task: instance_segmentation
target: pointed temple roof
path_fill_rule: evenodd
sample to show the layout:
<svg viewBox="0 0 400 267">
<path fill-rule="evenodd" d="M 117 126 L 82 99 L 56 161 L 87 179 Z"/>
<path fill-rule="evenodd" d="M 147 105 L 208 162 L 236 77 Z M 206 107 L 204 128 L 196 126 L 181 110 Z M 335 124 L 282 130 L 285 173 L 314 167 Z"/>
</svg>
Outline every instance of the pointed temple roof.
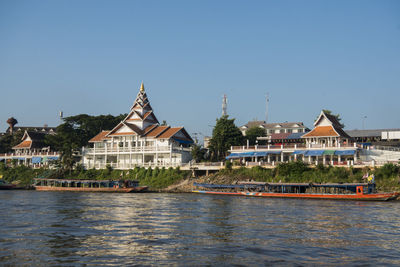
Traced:
<svg viewBox="0 0 400 267">
<path fill-rule="evenodd" d="M 159 122 L 154 113 L 147 96 L 144 85 L 142 81 L 139 91 L 135 100 L 127 117 L 105 136 L 122 135 L 131 135 L 133 131 L 133 133 L 138 135 L 142 135 L 146 130 L 149 126 L 158 125 Z"/>
<path fill-rule="evenodd" d="M 29 131 L 25 131 L 20 143 L 12 148 L 15 149 L 34 149 L 46 147 L 46 145 L 44 141 L 46 134 L 46 133 L 37 132 Z"/>
<path fill-rule="evenodd" d="M 145 137 L 161 139 L 168 139 L 173 138 L 184 141 L 193 142 L 193 140 L 183 127 L 177 127 L 173 128 L 169 126 L 160 126 L 159 122 L 154 113 L 147 96 L 143 82 L 142 82 L 136 98 L 127 117 L 117 125 L 110 131 L 103 131 L 88 141 L 91 143 L 101 142 L 112 137 L 134 135 L 138 135 L 142 137 Z"/>
<path fill-rule="evenodd" d="M 351 138 L 345 131 L 344 132 L 340 123 L 335 116 L 328 114 L 323 111 L 322 110 L 318 118 L 314 123 L 314 129 L 307 133 L 302 136 L 302 138 L 323 137 L 339 137 L 351 139 Z"/>
</svg>

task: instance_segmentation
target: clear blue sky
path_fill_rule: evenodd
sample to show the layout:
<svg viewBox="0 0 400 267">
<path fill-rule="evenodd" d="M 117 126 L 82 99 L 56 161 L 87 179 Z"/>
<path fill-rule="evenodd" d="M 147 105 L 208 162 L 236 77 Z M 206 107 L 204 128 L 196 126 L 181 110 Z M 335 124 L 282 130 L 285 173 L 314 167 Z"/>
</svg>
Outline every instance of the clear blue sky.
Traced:
<svg viewBox="0 0 400 267">
<path fill-rule="evenodd" d="M 362 117 L 366 116 L 365 129 L 400 128 L 400 1 L 368 0 L 352 1 L 135 1 L 36 1 L 0 0 L 0 131 L 5 131 L 7 118 L 14 116 L 21 126 L 59 125 L 58 111 L 63 110 L 65 117 L 83 113 L 94 115 L 127 113 L 136 96 L 141 82 L 144 81 L 150 101 L 159 120 L 166 120 L 171 126 L 185 126 L 189 133 L 199 132 L 205 135 L 210 134 L 216 118 L 221 115 L 222 96 L 225 92 L 228 97 L 228 112 L 238 126 L 256 118 L 263 121 L 265 114 L 265 94 L 270 93 L 269 122 L 301 121 L 311 128 L 314 120 L 323 108 L 340 114 L 347 129 L 362 129 Z"/>
</svg>

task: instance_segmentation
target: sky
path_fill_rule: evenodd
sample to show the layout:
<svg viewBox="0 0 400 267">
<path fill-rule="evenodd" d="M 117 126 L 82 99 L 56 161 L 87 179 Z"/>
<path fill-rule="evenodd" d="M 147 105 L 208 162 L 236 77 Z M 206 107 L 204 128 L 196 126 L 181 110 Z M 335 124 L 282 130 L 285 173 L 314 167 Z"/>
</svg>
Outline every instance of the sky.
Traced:
<svg viewBox="0 0 400 267">
<path fill-rule="evenodd" d="M 171 126 L 184 126 L 191 135 L 211 135 L 216 119 L 221 116 L 222 97 L 226 93 L 228 100 L 228 113 L 238 127 L 252 120 L 266 120 L 266 95 L 269 95 L 268 122 L 302 122 L 310 128 L 322 109 L 328 109 L 341 117 L 346 129 L 364 129 L 400 128 L 400 1 L 375 0 L 315 1 L 234 1 L 132 1 L 72 0 L 44 1 L 0 0 L 0 133 L 7 128 L 6 120 L 12 116 L 16 118 L 19 126 L 56 126 L 60 123 L 59 110 L 67 116 L 85 113 L 91 115 L 127 113 L 134 101 L 142 81 L 156 116 L 160 122 L 164 120 Z"/>
</svg>

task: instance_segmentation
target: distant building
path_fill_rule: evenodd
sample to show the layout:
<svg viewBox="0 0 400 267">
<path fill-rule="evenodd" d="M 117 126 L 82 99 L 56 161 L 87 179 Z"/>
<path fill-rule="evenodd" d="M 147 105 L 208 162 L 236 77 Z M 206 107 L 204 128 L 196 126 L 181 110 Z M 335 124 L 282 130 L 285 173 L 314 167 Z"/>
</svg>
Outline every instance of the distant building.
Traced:
<svg viewBox="0 0 400 267">
<path fill-rule="evenodd" d="M 278 134 L 289 133 L 287 134 L 296 133 L 304 133 L 310 130 L 301 122 L 294 122 L 272 123 L 266 123 L 263 121 L 251 121 L 246 124 L 240 127 L 239 127 L 243 135 L 246 135 L 246 131 L 251 128 L 254 127 L 259 127 L 265 130 L 266 135 Z"/>
<path fill-rule="evenodd" d="M 296 133 L 279 133 L 271 132 L 268 138 L 275 141 L 266 145 L 246 146 L 240 146 L 232 147 L 230 151 L 231 153 L 226 159 L 239 160 L 242 164 L 251 165 L 273 165 L 282 162 L 301 160 L 310 164 L 350 165 L 360 160 L 358 152 L 360 148 L 357 144 L 352 142 L 352 138 L 343 131 L 340 124 L 335 117 L 322 111 L 314 124 L 314 128 L 310 131 L 306 132 L 308 129 L 301 123 L 290 123 L 277 125 L 275 124 L 271 127 L 273 131 L 280 130 L 285 131 L 286 129 L 294 131 L 296 127 Z M 277 140 L 282 140 L 278 144 Z"/>
<path fill-rule="evenodd" d="M 209 136 L 204 136 L 203 143 L 204 141 L 204 148 L 208 149 L 210 144 L 211 137 Z"/>
<path fill-rule="evenodd" d="M 40 167 L 47 166 L 52 161 L 58 160 L 60 156 L 59 152 L 52 150 L 50 146 L 46 145 L 45 140 L 46 135 L 50 134 L 54 134 L 54 131 L 50 132 L 28 131 L 26 129 L 20 143 L 12 148 L 14 152 L 12 153 L 0 154 L 0 161 L 4 161 L 9 162 L 15 160 L 17 165 L 23 165 L 33 167 Z"/>
<path fill-rule="evenodd" d="M 29 131 L 32 132 L 38 132 L 48 134 L 55 134 L 56 132 L 56 127 L 49 127 L 46 125 L 42 126 L 44 127 L 30 126 L 24 126 L 18 127 L 20 126 L 14 126 L 13 129 L 13 133 Z M 6 134 L 10 134 L 11 133 L 11 129 L 9 126 L 6 131 Z"/>
<path fill-rule="evenodd" d="M 400 146 L 400 129 L 372 129 L 370 130 L 347 130 L 346 133 L 359 143 L 363 143 L 369 145 L 395 146 Z"/>
<path fill-rule="evenodd" d="M 83 163 L 86 168 L 104 168 L 108 165 L 114 168 L 121 169 L 130 169 L 136 166 L 143 167 L 172 167 L 179 166 L 191 160 L 191 147 L 193 140 L 184 127 L 179 127 L 161 126 L 154 113 L 147 96 L 143 83 L 142 84 L 132 107 L 127 117 L 111 130 L 101 132 L 89 141 L 91 148 L 83 148 Z"/>
</svg>

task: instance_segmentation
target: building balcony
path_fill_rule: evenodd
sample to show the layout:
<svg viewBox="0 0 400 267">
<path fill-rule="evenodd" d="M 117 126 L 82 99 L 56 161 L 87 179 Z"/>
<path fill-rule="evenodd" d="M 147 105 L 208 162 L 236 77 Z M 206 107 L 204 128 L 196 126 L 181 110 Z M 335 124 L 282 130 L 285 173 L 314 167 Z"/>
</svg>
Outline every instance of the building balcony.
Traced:
<svg viewBox="0 0 400 267">
<path fill-rule="evenodd" d="M 267 145 L 245 146 L 231 146 L 230 152 L 256 151 L 283 151 L 292 152 L 295 150 L 310 150 L 314 149 L 339 150 L 344 149 L 342 150 L 358 148 L 362 148 L 361 144 L 354 143 L 350 143 L 344 144 L 339 143 L 333 146 L 329 146 L 326 144 L 291 144 L 271 145 Z"/>
<path fill-rule="evenodd" d="M 133 153 L 131 154 L 139 153 L 137 154 L 144 153 L 159 153 L 182 152 L 190 152 L 191 148 L 182 147 L 178 147 L 169 145 L 170 146 L 155 146 L 133 147 L 115 147 L 109 148 L 111 147 L 99 148 L 84 148 L 83 151 L 86 154 L 98 154 L 96 155 L 105 154 L 128 154 Z"/>
<path fill-rule="evenodd" d="M 61 153 L 57 152 L 39 152 L 27 151 L 29 152 L 15 151 L 17 152 L 10 153 L 6 153 L 0 154 L 0 158 L 10 159 L 18 157 L 21 158 L 43 157 L 59 157 Z"/>
<path fill-rule="evenodd" d="M 97 162 L 95 163 L 91 162 L 87 162 L 83 164 L 86 169 L 96 168 L 94 169 L 105 169 L 107 165 L 115 169 L 126 169 L 124 170 L 134 169 L 135 167 L 154 168 L 156 167 L 161 168 L 166 168 L 173 167 L 173 168 L 185 166 L 188 164 L 186 163 L 165 162 L 154 163 L 156 162 L 139 163 L 141 164 L 131 163 L 119 163 L 115 162 L 111 163 Z"/>
</svg>

